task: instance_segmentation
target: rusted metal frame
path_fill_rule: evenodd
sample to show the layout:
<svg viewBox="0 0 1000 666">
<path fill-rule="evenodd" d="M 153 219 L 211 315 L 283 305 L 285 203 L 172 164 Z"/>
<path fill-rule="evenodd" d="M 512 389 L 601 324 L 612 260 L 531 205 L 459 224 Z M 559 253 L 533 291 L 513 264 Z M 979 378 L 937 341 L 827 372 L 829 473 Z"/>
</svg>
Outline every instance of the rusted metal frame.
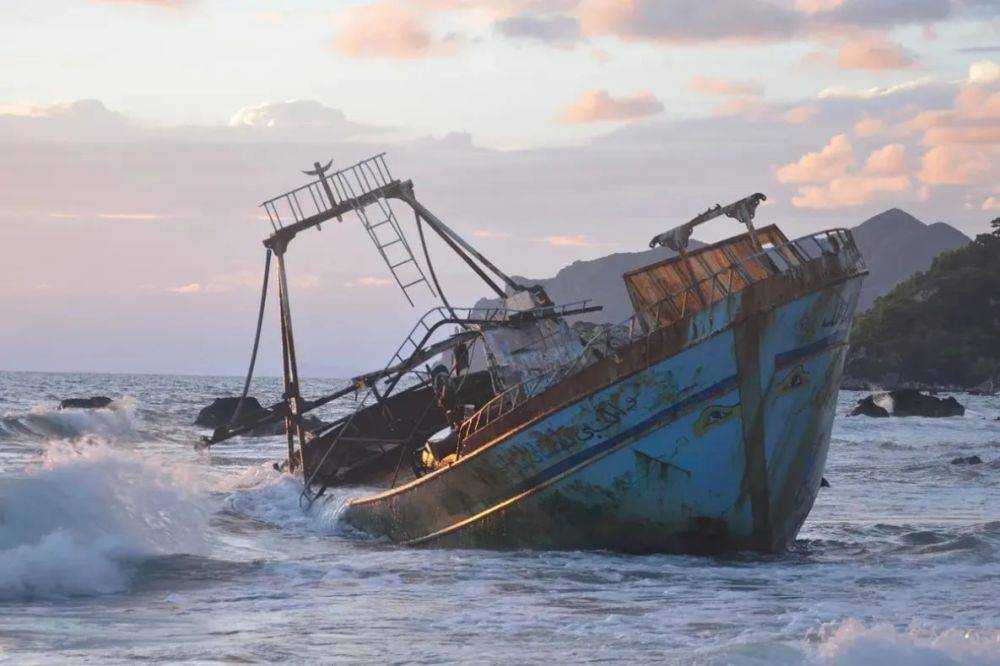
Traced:
<svg viewBox="0 0 1000 666">
<path fill-rule="evenodd" d="M 345 214 L 372 203 L 378 198 L 388 197 L 402 185 L 397 180 L 375 191 L 364 193 L 354 198 L 345 199 L 323 213 L 309 217 L 286 226 L 282 226 L 264 242 L 265 246 L 270 247 L 275 250 L 282 249 L 300 232 L 318 225 L 335 217 L 341 217 Z M 264 204 L 274 202 L 272 200 Z"/>
<path fill-rule="evenodd" d="M 391 206 L 391 202 L 387 199 L 377 199 L 375 203 L 401 241 L 411 259 L 416 263 L 412 250 L 406 237 L 396 218 Z M 384 185 L 375 179 L 375 175 L 371 170 L 370 164 L 366 161 L 359 164 L 356 168 L 356 175 L 361 181 L 364 187 L 369 191 L 376 189 L 373 185 L 372 181 L 380 187 Z M 405 294 L 406 289 L 416 283 L 405 285 L 400 285 Z M 427 283 L 433 297 L 438 296 L 433 288 Z M 421 275 L 421 281 L 426 283 L 426 279 L 418 267 L 418 271 Z M 366 168 L 372 177 L 371 182 L 365 172 Z"/>
<path fill-rule="evenodd" d="M 492 272 L 514 291 L 520 291 L 524 288 L 496 266 L 471 245 L 438 218 L 417 200 L 413 194 L 412 183 L 408 181 L 397 189 L 393 196 L 402 200 L 409 205 L 453 248 L 486 282 L 492 288 L 502 297 L 506 296 L 505 292 L 497 287 L 472 260 L 473 258 Z M 465 252 L 458 252 L 456 244 L 462 248 Z"/>
<path fill-rule="evenodd" d="M 704 297 L 701 293 L 700 288 L 697 286 L 701 281 L 696 279 L 692 266 L 689 253 L 682 249 L 679 253 L 682 260 L 681 265 L 684 266 L 688 274 L 688 284 L 696 288 L 697 290 L 697 297 L 703 307 L 706 305 Z"/>
<path fill-rule="evenodd" d="M 714 270 L 704 259 L 704 253 L 699 252 L 694 255 L 698 262 L 705 272 L 706 278 L 710 276 L 713 277 L 719 272 Z M 713 292 L 710 296 L 709 301 L 707 305 L 714 303 L 714 282 L 713 285 Z"/>
<path fill-rule="evenodd" d="M 286 439 L 288 451 L 288 467 L 290 472 L 295 469 L 295 459 L 294 454 L 295 438 L 297 434 L 299 441 L 299 452 L 300 462 L 304 464 L 303 446 L 305 439 L 301 424 L 301 416 L 299 412 L 299 398 L 298 377 L 287 289 L 286 271 L 283 252 L 276 252 L 280 320 L 281 320 L 284 398 L 287 408 L 285 416 Z"/>
<path fill-rule="evenodd" d="M 376 229 L 369 221 L 365 208 L 372 203 L 379 205 L 380 211 L 384 212 L 381 207 L 381 198 L 375 198 L 374 201 L 355 207 L 354 211 L 361 221 L 381 257 L 390 270 L 391 274 L 412 308 L 414 303 L 397 273 L 385 250 L 388 245 L 383 245 L 378 237 Z M 348 178 L 343 178 L 343 185 L 353 199 L 358 200 L 359 198 Z M 386 219 L 391 225 L 397 236 L 401 237 L 400 230 L 392 222 L 391 210 Z M 359 189 L 364 187 L 364 183 L 358 180 Z M 369 188 L 363 188 L 370 192 L 375 191 Z"/>
<path fill-rule="evenodd" d="M 402 463 L 408 450 L 411 450 L 409 445 L 415 436 L 431 408 L 433 401 L 427 401 L 424 410 L 421 415 L 416 421 L 414 426 L 411 430 L 409 436 L 399 445 L 401 449 L 400 456 L 397 461 L 390 484 L 390 488 L 394 488 L 397 482 Z M 457 448 L 460 445 L 456 444 Z"/>
<path fill-rule="evenodd" d="M 570 386 L 575 390 L 563 399 L 554 400 L 547 392 L 535 395 L 529 403 L 527 417 L 515 423 L 499 423 L 494 432 L 474 433 L 475 438 L 482 435 L 482 443 L 475 443 L 472 450 L 477 452 L 502 438 L 508 437 L 555 412 L 568 406 L 607 385 L 609 376 L 615 375 L 615 382 L 623 380 L 656 362 L 680 352 L 694 343 L 684 334 L 682 322 L 676 322 L 671 326 L 647 335 L 645 342 L 648 348 L 655 333 L 658 339 L 654 343 L 658 348 L 655 359 L 649 351 L 639 357 L 629 358 L 630 350 L 623 350 L 625 367 L 619 372 L 611 373 L 610 365 L 620 366 L 611 359 L 605 359 L 582 370 L 578 380 L 561 386 Z M 789 297 L 794 299 L 823 287 L 831 286 L 856 277 L 857 273 L 839 272 L 834 275 L 822 275 L 817 271 L 808 277 L 808 283 L 797 285 Z M 728 325 L 735 326 L 776 306 L 769 306 L 764 310 L 744 313 L 732 319 Z M 791 281 L 797 279 L 785 274 L 774 276 L 774 279 Z M 632 347 L 638 352 L 640 348 Z"/>
<path fill-rule="evenodd" d="M 310 184 L 308 188 L 310 195 L 317 213 L 321 212 L 327 207 L 325 203 L 321 205 L 323 194 L 322 189 L 318 189 L 320 197 L 321 198 L 317 199 L 317 191 L 314 187 L 314 184 Z"/>
<path fill-rule="evenodd" d="M 494 398 L 463 424 L 461 430 L 466 432 L 465 436 L 471 436 L 488 425 L 494 420 L 490 412 L 493 402 L 499 399 L 503 400 L 509 394 L 526 385 L 527 381 L 532 381 L 545 376 L 544 374 L 532 379 L 522 382 Z M 749 278 L 747 286 L 762 280 L 754 279 L 742 268 L 741 264 L 751 260 L 757 261 L 759 266 L 768 277 L 784 274 L 775 266 L 771 266 L 761 263 L 760 257 L 767 253 L 762 252 L 730 265 L 726 269 L 729 273 L 729 286 L 724 296 L 732 295 L 732 284 L 737 266 L 741 268 L 741 274 Z M 717 271 L 692 285 L 686 285 L 682 291 L 684 296 L 681 318 L 683 320 L 686 314 L 687 294 L 693 289 L 701 290 L 701 284 L 710 279 L 712 284 L 711 302 L 714 306 L 716 287 L 721 292 L 724 288 L 720 278 L 721 271 Z M 660 307 L 676 295 L 672 294 L 654 304 L 654 313 L 655 321 L 659 322 Z M 646 353 L 647 359 L 649 354 L 649 347 L 652 333 L 663 328 L 660 326 L 646 334 Z M 607 346 L 608 350 L 612 348 L 610 341 L 610 330 L 604 333 L 608 337 Z M 714 314 L 710 312 L 710 324 L 714 325 Z M 481 425 L 481 420 L 484 414 L 487 418 L 487 423 Z M 580 359 L 576 359 L 566 365 L 571 367 Z M 633 317 L 638 317 L 642 313 L 636 313 Z M 467 432 L 470 428 L 473 432 Z M 585 355 L 585 350 L 581 357 Z M 783 245 L 793 241 L 789 241 Z"/>
<path fill-rule="evenodd" d="M 748 272 L 743 268 L 741 260 L 736 257 L 732 252 L 732 247 L 728 245 L 724 245 L 720 248 L 724 255 L 730 263 L 730 269 L 739 271 L 741 277 L 748 285 L 754 281 Z"/>
<path fill-rule="evenodd" d="M 268 216 L 269 222 L 274 232 L 277 232 L 279 227 L 276 223 L 271 211 L 271 204 L 266 204 L 263 206 Z M 275 216 L 277 213 L 275 210 Z"/>
<path fill-rule="evenodd" d="M 283 401 L 269 407 L 271 414 L 251 422 L 244 424 L 237 428 L 229 429 L 223 434 L 208 439 L 203 442 L 203 446 L 211 446 L 252 431 L 262 426 L 271 424 L 284 419 L 287 408 L 287 403 Z M 301 414 L 304 414 L 352 392 L 356 392 L 356 387 L 349 386 L 316 400 L 303 400 Z M 324 427 L 326 429 L 336 425 L 339 421 Z"/>
<path fill-rule="evenodd" d="M 305 219 L 305 215 L 297 196 L 297 191 L 293 191 L 291 194 L 292 199 L 295 205 L 295 209 L 297 209 L 297 219 Z"/>
<path fill-rule="evenodd" d="M 450 236 L 433 224 L 408 200 L 404 198 L 403 201 L 411 205 L 416 215 L 428 223 L 428 225 L 481 279 L 501 298 L 506 298 L 506 292 L 493 281 L 485 271 L 470 258 Z"/>
</svg>

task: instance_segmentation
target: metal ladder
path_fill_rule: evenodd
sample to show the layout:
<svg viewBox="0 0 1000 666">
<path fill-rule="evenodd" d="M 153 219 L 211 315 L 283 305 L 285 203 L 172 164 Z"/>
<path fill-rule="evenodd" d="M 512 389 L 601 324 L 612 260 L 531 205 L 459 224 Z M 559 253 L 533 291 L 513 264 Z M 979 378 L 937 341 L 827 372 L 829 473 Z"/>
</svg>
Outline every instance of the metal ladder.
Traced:
<svg viewBox="0 0 1000 666">
<path fill-rule="evenodd" d="M 414 304 L 408 291 L 422 283 L 426 285 L 432 296 L 436 296 L 421 267 L 417 262 L 388 200 L 383 197 L 376 197 L 373 205 L 358 206 L 354 210 L 409 303 Z M 328 176 L 337 189 L 349 198 L 356 199 L 393 182 L 382 154 Z M 373 216 L 367 213 L 371 209 Z"/>
<path fill-rule="evenodd" d="M 285 226 L 288 219 L 299 222 L 327 214 L 347 202 L 357 216 L 410 305 L 415 305 L 409 291 L 422 283 L 426 285 L 432 296 L 436 296 L 411 248 L 388 200 L 384 195 L 384 189 L 397 182 L 390 173 L 382 153 L 338 171 L 327 173 L 328 165 L 306 173 L 319 176 L 318 180 L 263 203 L 263 207 L 272 225 L 276 230 Z"/>
</svg>

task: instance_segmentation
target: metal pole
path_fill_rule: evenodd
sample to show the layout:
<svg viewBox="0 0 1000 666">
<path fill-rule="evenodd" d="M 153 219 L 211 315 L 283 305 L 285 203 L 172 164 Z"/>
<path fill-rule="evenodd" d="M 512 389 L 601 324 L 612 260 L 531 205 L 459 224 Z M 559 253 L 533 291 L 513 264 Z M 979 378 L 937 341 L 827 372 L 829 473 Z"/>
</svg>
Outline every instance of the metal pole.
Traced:
<svg viewBox="0 0 1000 666">
<path fill-rule="evenodd" d="M 503 289 L 498 285 L 474 262 L 463 251 L 461 247 L 443 230 L 435 225 L 425 218 L 423 218 L 428 224 L 450 248 L 471 267 L 475 273 L 502 299 L 507 296 Z M 418 221 L 423 217 L 419 210 L 413 208 Z"/>
<path fill-rule="evenodd" d="M 299 462 L 305 474 L 304 442 L 305 437 L 301 419 L 301 400 L 288 293 L 284 252 L 276 253 L 278 283 L 282 331 L 284 382 L 285 397 L 288 413 L 285 420 L 290 472 L 295 469 L 294 450 L 294 440 L 297 435 L 299 442 Z"/>
<path fill-rule="evenodd" d="M 487 259 L 473 247 L 426 208 L 409 192 L 400 190 L 400 197 L 407 203 L 434 229 L 442 236 L 446 235 L 482 264 L 499 277 L 503 282 L 516 291 L 522 291 L 524 288 Z"/>
</svg>

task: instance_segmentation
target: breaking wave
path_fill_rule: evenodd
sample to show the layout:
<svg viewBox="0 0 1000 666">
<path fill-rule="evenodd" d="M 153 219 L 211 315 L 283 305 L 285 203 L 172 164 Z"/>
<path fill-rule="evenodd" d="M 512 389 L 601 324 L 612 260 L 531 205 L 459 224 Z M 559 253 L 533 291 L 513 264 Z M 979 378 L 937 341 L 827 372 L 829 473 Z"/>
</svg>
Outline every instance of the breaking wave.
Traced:
<svg viewBox="0 0 1000 666">
<path fill-rule="evenodd" d="M 116 449 L 100 438 L 88 437 L 75 442 L 53 442 L 45 449 L 42 464 L 19 475 L 0 477 L 0 599 L 104 594 L 126 589 L 136 563 L 148 557 L 177 553 L 200 553 L 204 550 L 203 533 L 210 515 L 201 498 L 197 471 L 166 462 L 137 451 Z"/>
<path fill-rule="evenodd" d="M 302 490 L 302 479 L 275 470 L 271 464 L 263 464 L 249 469 L 217 489 L 228 493 L 226 508 L 230 512 L 249 517 L 264 523 L 288 529 L 295 529 L 332 535 L 356 535 L 354 531 L 340 520 L 348 500 L 376 491 L 368 488 L 330 488 L 310 509 L 299 503 Z"/>
<path fill-rule="evenodd" d="M 913 625 L 902 631 L 889 624 L 867 625 L 857 618 L 822 625 L 810 638 L 814 644 L 810 650 L 816 663 L 846 666 L 876 664 L 908 664 L 922 666 L 962 664 L 977 665 L 1000 665 L 1000 629 L 974 630 L 949 629 L 937 631 Z"/>
<path fill-rule="evenodd" d="M 38 439 L 71 439 L 91 435 L 96 435 L 107 439 L 126 440 L 134 440 L 139 437 L 133 425 L 134 401 L 126 397 L 117 399 L 107 407 L 98 409 L 68 409 L 62 410 L 46 406 L 36 406 L 26 414 L 0 419 L 0 435 Z"/>
</svg>

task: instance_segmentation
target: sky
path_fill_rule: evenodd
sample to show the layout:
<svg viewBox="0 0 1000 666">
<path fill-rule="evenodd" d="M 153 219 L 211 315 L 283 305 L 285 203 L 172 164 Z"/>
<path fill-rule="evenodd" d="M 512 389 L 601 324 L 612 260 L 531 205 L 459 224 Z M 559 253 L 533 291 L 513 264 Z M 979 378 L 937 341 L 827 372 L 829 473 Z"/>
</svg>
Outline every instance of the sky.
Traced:
<svg viewBox="0 0 1000 666">
<path fill-rule="evenodd" d="M 510 273 L 545 278 L 575 260 L 644 249 L 650 237 L 708 208 L 759 191 L 769 196 L 757 217 L 795 236 L 830 227 L 853 226 L 890 207 L 901 207 L 926 222 L 946 221 L 970 236 L 984 231 L 1000 211 L 1000 3 L 992 0 L 381 0 L 9 0 L 0 5 L 0 245 L 0 369 L 17 370 L 240 374 L 248 361 L 268 228 L 258 202 L 308 182 L 302 172 L 318 160 L 343 166 L 384 151 L 395 176 L 413 180 L 419 200 Z M 380 367 L 421 312 L 437 304 L 426 294 L 410 309 L 356 220 L 346 219 L 295 239 L 288 259 L 299 356 L 312 367 L 342 373 Z M 471 304 L 487 290 L 442 247 L 431 245 L 436 267 L 451 301 Z M 261 366 L 269 373 L 280 367 L 274 309 L 268 315 Z M 710 241 L 737 230 L 720 220 L 698 234 Z M 399 215 L 411 235 L 412 218 Z"/>
</svg>

